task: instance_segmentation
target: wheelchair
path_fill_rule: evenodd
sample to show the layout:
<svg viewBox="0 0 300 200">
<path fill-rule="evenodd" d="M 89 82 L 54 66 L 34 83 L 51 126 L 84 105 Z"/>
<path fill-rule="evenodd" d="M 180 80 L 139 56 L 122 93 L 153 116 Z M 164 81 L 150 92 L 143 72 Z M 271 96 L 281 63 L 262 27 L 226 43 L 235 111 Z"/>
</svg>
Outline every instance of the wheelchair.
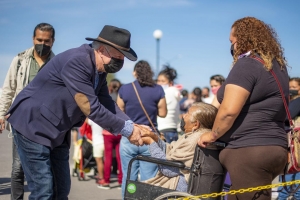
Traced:
<svg viewBox="0 0 300 200">
<path fill-rule="evenodd" d="M 179 198 L 199 195 L 203 194 L 207 194 L 224 191 L 228 191 L 230 186 L 224 183 L 226 174 L 226 170 L 222 166 L 219 161 L 219 154 L 221 150 L 225 147 L 225 143 L 215 142 L 207 148 L 202 148 L 197 145 L 194 156 L 192 166 L 190 167 L 185 166 L 182 162 L 178 161 L 174 161 L 159 159 L 151 157 L 143 156 L 139 155 L 131 159 L 128 166 L 127 176 L 124 199 L 127 200 L 131 200 L 135 199 L 142 200 L 150 200 L 175 199 Z M 138 160 L 157 164 L 162 165 L 174 167 L 181 169 L 188 170 L 190 174 L 188 185 L 187 193 L 169 189 L 149 184 L 142 182 L 130 180 L 131 169 L 132 163 L 136 160 Z M 219 197 L 212 198 L 206 198 L 206 200 L 220 200 L 224 197 Z M 209 166 L 205 163 L 210 163 L 210 166 Z"/>
</svg>

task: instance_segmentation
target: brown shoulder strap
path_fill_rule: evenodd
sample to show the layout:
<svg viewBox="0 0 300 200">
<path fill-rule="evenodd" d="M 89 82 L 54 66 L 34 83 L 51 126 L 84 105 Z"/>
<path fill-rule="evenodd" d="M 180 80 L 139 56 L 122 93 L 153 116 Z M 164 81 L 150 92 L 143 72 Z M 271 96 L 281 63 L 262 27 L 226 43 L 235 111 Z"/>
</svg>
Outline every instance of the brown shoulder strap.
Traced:
<svg viewBox="0 0 300 200">
<path fill-rule="evenodd" d="M 143 105 L 137 90 L 135 85 L 133 81 L 132 83 L 133 87 L 135 91 L 136 95 L 143 110 L 145 114 L 153 129 L 157 134 L 157 131 L 152 122 L 148 114 Z"/>
<path fill-rule="evenodd" d="M 291 128 L 294 128 L 294 125 L 289 111 L 286 100 L 284 96 L 284 94 L 280 83 L 274 71 L 271 68 L 270 72 L 273 76 L 274 77 L 279 89 L 279 91 L 280 91 L 283 102 L 286 112 L 289 122 Z M 255 56 L 250 57 L 260 62 L 264 65 L 265 63 L 262 59 Z"/>
</svg>

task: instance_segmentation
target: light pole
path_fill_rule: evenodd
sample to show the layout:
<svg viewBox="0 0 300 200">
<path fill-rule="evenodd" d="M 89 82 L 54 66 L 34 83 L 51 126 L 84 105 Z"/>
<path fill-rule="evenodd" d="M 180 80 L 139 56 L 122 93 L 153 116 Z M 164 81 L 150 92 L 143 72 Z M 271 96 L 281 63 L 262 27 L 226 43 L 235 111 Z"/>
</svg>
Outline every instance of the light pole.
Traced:
<svg viewBox="0 0 300 200">
<path fill-rule="evenodd" d="M 161 38 L 163 34 L 161 30 L 158 29 L 154 31 L 153 34 L 153 35 L 156 40 L 156 49 L 157 47 L 156 52 L 156 75 L 158 75 L 159 71 L 159 46 L 160 38 Z"/>
</svg>

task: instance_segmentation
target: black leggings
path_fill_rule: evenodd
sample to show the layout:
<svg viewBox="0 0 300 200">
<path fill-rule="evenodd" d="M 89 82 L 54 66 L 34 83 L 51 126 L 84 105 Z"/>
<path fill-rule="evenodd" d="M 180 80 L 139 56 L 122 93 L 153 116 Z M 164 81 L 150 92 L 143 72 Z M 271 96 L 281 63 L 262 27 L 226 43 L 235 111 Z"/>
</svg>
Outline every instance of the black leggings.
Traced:
<svg viewBox="0 0 300 200">
<path fill-rule="evenodd" d="M 270 185 L 273 179 L 283 172 L 284 169 L 287 162 L 287 150 L 282 147 L 278 146 L 256 146 L 254 147 L 249 147 L 234 149 L 225 149 L 221 151 L 220 156 L 220 161 L 222 164 L 229 172 L 232 184 L 231 190 L 244 189 L 251 187 L 255 187 L 259 186 Z M 250 192 L 246 192 L 242 194 L 228 195 L 228 200 L 257 200 L 255 199 L 264 200 L 271 200 L 271 189 L 267 190 L 258 191 Z"/>
</svg>

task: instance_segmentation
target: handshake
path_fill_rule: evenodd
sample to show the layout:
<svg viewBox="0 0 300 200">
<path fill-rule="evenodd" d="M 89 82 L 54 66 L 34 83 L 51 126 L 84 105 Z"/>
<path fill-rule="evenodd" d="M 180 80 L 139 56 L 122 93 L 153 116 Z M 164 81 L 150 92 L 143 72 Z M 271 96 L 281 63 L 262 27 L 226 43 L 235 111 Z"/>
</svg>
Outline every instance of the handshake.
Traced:
<svg viewBox="0 0 300 200">
<path fill-rule="evenodd" d="M 128 139 L 130 142 L 131 143 L 138 146 L 141 146 L 145 144 L 148 145 L 154 142 L 158 142 L 159 136 L 154 132 L 153 131 L 149 126 L 143 125 L 134 124 L 134 128 L 132 133 L 128 138 Z"/>
</svg>

